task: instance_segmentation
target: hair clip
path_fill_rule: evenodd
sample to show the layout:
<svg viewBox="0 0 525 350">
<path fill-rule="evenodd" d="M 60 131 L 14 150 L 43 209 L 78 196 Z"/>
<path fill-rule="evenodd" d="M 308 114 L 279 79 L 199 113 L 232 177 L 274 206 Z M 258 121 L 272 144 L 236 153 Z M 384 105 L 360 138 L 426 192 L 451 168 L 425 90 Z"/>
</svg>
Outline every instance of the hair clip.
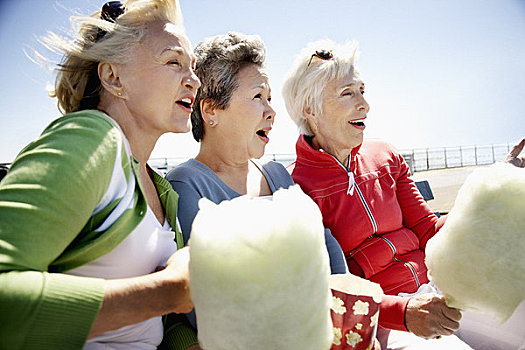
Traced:
<svg viewBox="0 0 525 350">
<path fill-rule="evenodd" d="M 111 1 L 104 4 L 101 11 L 101 19 L 105 20 L 112 23 L 115 23 L 117 18 L 125 12 L 125 7 L 121 1 Z M 108 33 L 104 30 L 99 27 L 97 34 L 95 38 L 95 42 L 99 41 L 103 37 Z"/>
<path fill-rule="evenodd" d="M 114 23 L 119 16 L 123 14 L 125 9 L 124 6 L 121 1 L 111 1 L 104 4 L 101 11 L 101 19 Z"/>
</svg>

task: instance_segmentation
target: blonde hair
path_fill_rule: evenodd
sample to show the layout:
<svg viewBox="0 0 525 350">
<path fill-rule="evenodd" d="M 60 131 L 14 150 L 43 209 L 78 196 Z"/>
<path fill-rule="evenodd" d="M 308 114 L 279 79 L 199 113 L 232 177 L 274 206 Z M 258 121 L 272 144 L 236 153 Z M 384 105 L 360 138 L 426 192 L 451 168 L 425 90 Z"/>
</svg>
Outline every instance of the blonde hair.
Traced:
<svg viewBox="0 0 525 350">
<path fill-rule="evenodd" d="M 145 34 L 149 23 L 156 22 L 169 22 L 179 26 L 183 31 L 183 20 L 178 0 L 128 0 L 122 1 L 125 11 L 116 19 L 115 23 L 102 19 L 100 10 L 89 16 L 71 16 L 72 27 L 77 34 L 72 40 L 67 39 L 54 33 L 49 34 L 40 40 L 47 48 L 64 54 L 62 62 L 57 65 L 57 74 L 54 91 L 49 92 L 51 96 L 57 97 L 59 110 L 63 113 L 69 113 L 84 109 L 93 109 L 97 107 L 101 90 L 101 85 L 98 75 L 98 62 L 126 63 L 135 44 L 139 43 Z"/>
<path fill-rule="evenodd" d="M 342 78 L 352 71 L 358 77 L 359 75 L 355 65 L 358 55 L 358 45 L 357 41 L 349 41 L 341 45 L 329 39 L 324 39 L 307 44 L 296 57 L 293 64 L 287 75 L 282 88 L 282 93 L 288 113 L 297 126 L 301 134 L 312 136 L 313 133 L 308 124 L 304 111 L 309 108 L 314 114 L 318 115 L 322 108 L 322 100 L 321 95 L 323 90 L 327 83 L 333 80 Z M 333 58 L 329 59 L 322 59 L 315 55 L 316 51 L 323 51 L 332 52 Z"/>
</svg>

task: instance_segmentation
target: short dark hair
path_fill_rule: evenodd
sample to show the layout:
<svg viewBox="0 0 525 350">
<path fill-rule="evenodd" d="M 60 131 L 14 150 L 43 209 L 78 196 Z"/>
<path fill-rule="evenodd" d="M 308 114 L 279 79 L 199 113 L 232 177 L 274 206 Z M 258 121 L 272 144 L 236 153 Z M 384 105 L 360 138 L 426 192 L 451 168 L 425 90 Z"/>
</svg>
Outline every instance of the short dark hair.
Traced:
<svg viewBox="0 0 525 350">
<path fill-rule="evenodd" d="M 261 38 L 257 35 L 248 35 L 234 32 L 230 32 L 226 34 L 210 37 L 205 39 L 197 45 L 194 51 L 197 58 L 195 72 L 201 82 L 201 86 L 197 93 L 193 111 L 191 115 L 192 133 L 196 141 L 200 141 L 204 135 L 204 129 L 202 116 L 200 108 L 200 101 L 210 101 L 214 107 L 221 109 L 227 108 L 234 90 L 238 87 L 237 74 L 245 65 L 250 64 L 263 65 L 265 57 L 265 48 Z"/>
</svg>

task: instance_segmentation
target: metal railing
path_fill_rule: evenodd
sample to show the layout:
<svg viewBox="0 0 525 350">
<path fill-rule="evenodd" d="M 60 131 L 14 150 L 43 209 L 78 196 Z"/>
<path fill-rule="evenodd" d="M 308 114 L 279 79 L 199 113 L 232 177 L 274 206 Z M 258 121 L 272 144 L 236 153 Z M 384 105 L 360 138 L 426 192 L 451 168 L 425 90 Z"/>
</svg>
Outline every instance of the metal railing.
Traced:
<svg viewBox="0 0 525 350">
<path fill-rule="evenodd" d="M 509 152 L 512 145 L 508 143 L 506 144 L 479 145 L 450 147 L 407 149 L 401 151 L 402 155 L 408 164 L 412 172 L 477 165 L 488 165 L 500 161 Z M 155 168 L 164 173 L 181 163 L 186 161 L 188 157 L 167 157 L 163 158 L 151 158 L 148 163 Z M 264 155 L 262 160 L 271 160 L 279 162 L 285 166 L 287 166 L 295 160 L 295 154 L 283 154 L 273 153 Z M 9 163 L 3 163 L 0 165 L 9 166 Z"/>
<path fill-rule="evenodd" d="M 507 143 L 507 144 L 478 145 L 419 149 L 405 150 L 401 151 L 404 158 L 409 165 L 412 172 L 439 169 L 459 167 L 491 164 L 502 160 L 505 155 L 509 152 L 512 145 Z"/>
</svg>

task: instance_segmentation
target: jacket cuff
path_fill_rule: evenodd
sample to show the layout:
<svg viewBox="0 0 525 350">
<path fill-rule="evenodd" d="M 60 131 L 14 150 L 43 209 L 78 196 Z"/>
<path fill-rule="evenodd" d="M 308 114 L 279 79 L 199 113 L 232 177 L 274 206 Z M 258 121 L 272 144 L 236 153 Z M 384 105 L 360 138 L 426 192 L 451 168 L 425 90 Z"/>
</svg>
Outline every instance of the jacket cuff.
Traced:
<svg viewBox="0 0 525 350">
<path fill-rule="evenodd" d="M 405 323 L 405 313 L 408 302 L 411 299 L 407 297 L 403 297 L 388 295 L 383 295 L 380 306 L 379 321 L 379 325 L 383 328 L 408 332 Z"/>
</svg>

